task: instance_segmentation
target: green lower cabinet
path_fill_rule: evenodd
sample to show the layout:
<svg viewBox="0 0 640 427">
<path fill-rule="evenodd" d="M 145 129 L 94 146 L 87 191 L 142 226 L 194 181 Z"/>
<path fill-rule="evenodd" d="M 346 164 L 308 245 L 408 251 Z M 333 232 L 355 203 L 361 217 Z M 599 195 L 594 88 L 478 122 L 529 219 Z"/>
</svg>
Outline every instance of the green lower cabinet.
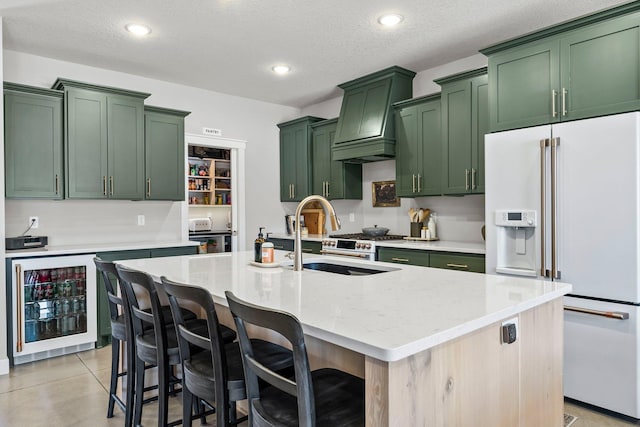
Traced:
<svg viewBox="0 0 640 427">
<path fill-rule="evenodd" d="M 486 67 L 478 70 L 462 73 L 435 81 L 442 86 L 442 194 L 463 194 L 484 193 L 484 133 L 488 128 L 488 80 Z"/>
<path fill-rule="evenodd" d="M 5 178 L 5 198 L 63 199 L 63 92 L 9 83 L 4 83 Z"/>
<path fill-rule="evenodd" d="M 98 253 L 96 256 L 106 261 L 137 259 L 184 255 L 193 255 L 197 254 L 197 246 L 186 246 L 182 247 L 156 248 L 149 249 L 120 251 Z M 102 276 L 98 272 L 97 283 L 97 325 L 98 329 L 97 336 L 97 347 L 102 347 L 111 343 L 111 325 L 110 314 L 106 290 Z"/>
<path fill-rule="evenodd" d="M 394 104 L 396 124 L 396 194 L 400 197 L 413 197 L 435 195 L 441 195 L 441 109 L 440 94 L 436 94 Z"/>
<path fill-rule="evenodd" d="M 294 241 L 292 237 L 292 239 L 276 238 L 269 238 L 266 240 L 274 244 L 274 249 L 279 250 L 289 251 L 293 251 L 294 249 Z"/>
<path fill-rule="evenodd" d="M 313 130 L 312 145 L 312 193 L 323 196 L 330 200 L 345 199 L 362 199 L 362 165 L 331 160 L 332 143 L 335 137 L 338 118 L 315 123 L 311 125 Z"/>
<path fill-rule="evenodd" d="M 420 250 L 379 247 L 377 250 L 377 255 L 378 261 L 413 265 L 429 267 L 429 260 L 430 256 L 429 252 Z"/>
<path fill-rule="evenodd" d="M 430 267 L 446 269 L 484 273 L 485 271 L 485 255 L 480 255 L 444 253 L 438 253 L 432 252 L 430 256 Z"/>
<path fill-rule="evenodd" d="M 167 200 L 180 201 L 185 200 L 184 178 L 185 174 L 184 151 L 184 118 L 190 113 L 183 111 L 173 110 L 155 107 L 145 106 L 145 200 Z"/>
<path fill-rule="evenodd" d="M 302 252 L 304 253 L 321 254 L 322 244 L 321 242 L 313 241 L 309 241 L 303 240 L 302 243 Z"/>
</svg>

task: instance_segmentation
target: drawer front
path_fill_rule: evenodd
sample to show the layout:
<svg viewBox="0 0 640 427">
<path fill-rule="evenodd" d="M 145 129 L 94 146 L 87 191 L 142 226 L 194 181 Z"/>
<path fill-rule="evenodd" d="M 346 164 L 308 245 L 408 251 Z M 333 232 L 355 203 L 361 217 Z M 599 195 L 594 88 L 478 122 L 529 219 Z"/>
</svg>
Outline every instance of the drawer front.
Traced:
<svg viewBox="0 0 640 427">
<path fill-rule="evenodd" d="M 274 244 L 274 249 L 278 250 L 293 251 L 294 249 L 294 241 L 291 239 L 287 239 L 269 238 L 268 241 Z"/>
<path fill-rule="evenodd" d="M 415 265 L 428 267 L 430 255 L 425 251 L 380 247 L 378 250 L 378 261 Z"/>
<path fill-rule="evenodd" d="M 307 253 L 320 254 L 321 252 L 322 246 L 321 242 L 311 241 L 302 241 L 302 251 L 303 253 Z"/>
<path fill-rule="evenodd" d="M 430 267 L 447 269 L 465 271 L 484 273 L 485 271 L 485 257 L 482 255 L 467 255 L 449 254 L 431 253 L 430 258 Z"/>
</svg>

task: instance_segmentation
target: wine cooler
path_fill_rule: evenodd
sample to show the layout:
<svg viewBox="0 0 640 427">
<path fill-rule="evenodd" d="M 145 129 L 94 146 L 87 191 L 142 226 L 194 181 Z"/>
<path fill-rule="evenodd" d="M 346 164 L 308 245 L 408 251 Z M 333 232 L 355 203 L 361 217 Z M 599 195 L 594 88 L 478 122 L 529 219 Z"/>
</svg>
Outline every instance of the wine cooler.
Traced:
<svg viewBox="0 0 640 427">
<path fill-rule="evenodd" d="M 12 319 L 13 363 L 18 364 L 74 352 L 86 350 L 94 347 L 97 335 L 96 270 L 93 262 L 94 254 L 82 255 L 18 259 L 12 260 Z"/>
</svg>

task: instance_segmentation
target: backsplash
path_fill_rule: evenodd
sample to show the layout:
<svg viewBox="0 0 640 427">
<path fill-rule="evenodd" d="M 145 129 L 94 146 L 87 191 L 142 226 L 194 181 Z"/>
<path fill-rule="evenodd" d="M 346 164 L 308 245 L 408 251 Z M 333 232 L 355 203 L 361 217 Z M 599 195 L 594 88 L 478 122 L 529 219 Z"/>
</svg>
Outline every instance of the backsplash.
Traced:
<svg viewBox="0 0 640 427">
<path fill-rule="evenodd" d="M 372 182 L 378 181 L 395 180 L 395 160 L 363 164 L 363 200 L 338 200 L 331 201 L 342 224 L 341 233 L 359 232 L 362 228 L 376 225 L 389 228 L 391 234 L 410 235 L 410 223 L 408 215 L 409 208 L 428 208 L 433 212 L 437 213 L 438 224 L 437 233 L 441 240 L 482 243 L 481 228 L 484 223 L 484 195 L 449 196 L 422 197 L 413 199 L 402 198 L 400 207 L 372 207 Z M 285 214 L 293 214 L 297 205 L 296 203 L 282 203 Z M 267 231 L 279 233 L 284 233 L 284 217 L 282 222 L 282 228 Z M 354 214 L 354 222 L 350 222 L 350 214 Z"/>
</svg>

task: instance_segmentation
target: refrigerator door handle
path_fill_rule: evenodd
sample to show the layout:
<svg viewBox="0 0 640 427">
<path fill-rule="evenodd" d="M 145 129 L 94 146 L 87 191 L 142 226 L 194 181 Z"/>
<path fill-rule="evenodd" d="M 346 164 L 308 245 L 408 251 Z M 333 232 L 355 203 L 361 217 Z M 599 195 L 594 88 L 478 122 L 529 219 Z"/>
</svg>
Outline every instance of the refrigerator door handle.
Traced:
<svg viewBox="0 0 640 427">
<path fill-rule="evenodd" d="M 557 230 L 557 148 L 560 144 L 560 138 L 552 138 L 551 141 L 551 247 L 552 279 L 557 280 L 561 280 L 561 273 L 558 269 L 558 253 Z"/>
<path fill-rule="evenodd" d="M 15 264 L 16 278 L 16 297 L 17 305 L 16 303 L 17 325 L 17 336 L 16 351 L 19 353 L 23 351 L 23 344 L 22 327 L 23 322 L 22 315 L 23 311 L 22 302 L 22 269 L 20 264 Z"/>
<path fill-rule="evenodd" d="M 541 249 L 540 253 L 541 257 L 540 270 L 540 275 L 545 278 L 549 277 L 549 272 L 546 268 L 546 261 L 545 257 L 546 253 L 546 182 L 545 178 L 546 176 L 546 147 L 549 146 L 549 139 L 542 139 L 540 142 L 540 176 L 541 194 L 540 207 L 541 211 L 540 230 L 541 236 L 540 240 L 541 244 Z"/>
<path fill-rule="evenodd" d="M 564 308 L 565 311 L 569 311 L 582 313 L 610 318 L 621 320 L 625 320 L 629 319 L 629 313 L 623 312 L 616 312 L 596 310 L 565 305 Z"/>
</svg>

